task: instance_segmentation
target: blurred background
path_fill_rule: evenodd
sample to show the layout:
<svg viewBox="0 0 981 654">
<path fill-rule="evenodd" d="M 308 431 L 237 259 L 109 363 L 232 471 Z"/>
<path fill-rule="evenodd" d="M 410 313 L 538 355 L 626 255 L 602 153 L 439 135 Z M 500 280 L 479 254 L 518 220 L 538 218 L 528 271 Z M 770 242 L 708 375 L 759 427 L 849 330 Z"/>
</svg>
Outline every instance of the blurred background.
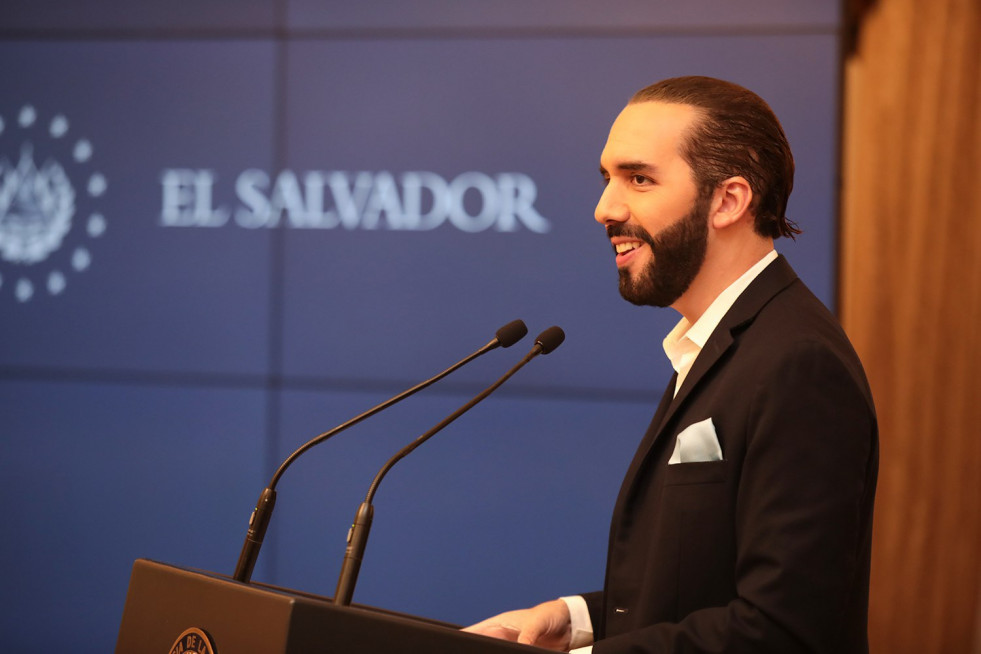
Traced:
<svg viewBox="0 0 981 654">
<path fill-rule="evenodd" d="M 670 374 L 659 343 L 677 314 L 633 307 L 619 299 L 611 251 L 591 213 L 601 189 L 597 160 L 611 122 L 634 91 L 661 78 L 695 73 L 728 79 L 759 92 L 782 118 L 799 170 L 788 214 L 805 230 L 797 241 L 777 244 L 809 286 L 841 316 L 867 366 L 880 413 L 882 448 L 870 630 L 874 652 L 981 652 L 978 406 L 972 374 L 981 362 L 981 212 L 979 208 L 981 25 L 977 0 L 805 1 L 484 1 L 202 0 L 190 6 L 156 0 L 5 0 L 0 32 L 0 472 L 8 491 L 0 550 L 0 630 L 7 645 L 30 651 L 104 652 L 114 646 L 132 562 L 138 557 L 231 574 L 256 498 L 282 460 L 301 443 L 439 371 L 489 341 L 504 323 L 521 317 L 534 334 L 555 323 L 568 340 L 394 468 L 375 496 L 375 521 L 354 601 L 456 623 L 602 585 L 608 518 L 622 475 Z M 376 472 L 391 455 L 493 381 L 532 347 L 530 340 L 491 353 L 432 388 L 313 450 L 287 472 L 254 579 L 324 595 L 333 594 L 350 520 Z"/>
</svg>

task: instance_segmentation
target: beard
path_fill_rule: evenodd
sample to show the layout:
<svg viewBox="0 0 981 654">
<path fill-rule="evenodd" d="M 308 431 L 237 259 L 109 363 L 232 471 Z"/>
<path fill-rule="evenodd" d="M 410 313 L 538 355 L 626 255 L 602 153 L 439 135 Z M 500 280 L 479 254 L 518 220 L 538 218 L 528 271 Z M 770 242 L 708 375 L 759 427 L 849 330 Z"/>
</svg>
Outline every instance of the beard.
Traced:
<svg viewBox="0 0 981 654">
<path fill-rule="evenodd" d="M 623 298 L 638 306 L 669 307 L 689 288 L 700 270 L 705 258 L 708 239 L 708 226 L 707 222 L 711 196 L 707 198 L 698 197 L 687 215 L 652 236 L 642 228 L 618 223 L 607 227 L 608 236 L 630 236 L 644 241 L 651 248 L 652 258 L 635 276 L 626 268 L 619 269 L 619 291 Z"/>
</svg>

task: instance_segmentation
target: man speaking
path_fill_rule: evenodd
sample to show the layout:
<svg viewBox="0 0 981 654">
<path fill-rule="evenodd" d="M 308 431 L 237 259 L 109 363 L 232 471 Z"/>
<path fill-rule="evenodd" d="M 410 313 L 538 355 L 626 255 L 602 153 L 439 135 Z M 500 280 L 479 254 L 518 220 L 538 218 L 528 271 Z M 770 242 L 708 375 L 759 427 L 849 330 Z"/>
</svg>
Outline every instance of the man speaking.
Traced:
<svg viewBox="0 0 981 654">
<path fill-rule="evenodd" d="M 467 630 L 556 650 L 591 649 L 595 653 L 866 653 L 872 514 L 878 463 L 877 425 L 871 394 L 860 362 L 836 320 L 774 250 L 774 239 L 800 233 L 784 214 L 794 174 L 793 156 L 778 120 L 764 100 L 740 86 L 703 76 L 668 79 L 637 92 L 614 122 L 599 163 L 606 186 L 594 212 L 614 251 L 621 295 L 634 304 L 674 308 L 682 318 L 662 342 L 675 373 L 627 471 L 612 516 L 604 589 L 497 615 Z"/>
</svg>

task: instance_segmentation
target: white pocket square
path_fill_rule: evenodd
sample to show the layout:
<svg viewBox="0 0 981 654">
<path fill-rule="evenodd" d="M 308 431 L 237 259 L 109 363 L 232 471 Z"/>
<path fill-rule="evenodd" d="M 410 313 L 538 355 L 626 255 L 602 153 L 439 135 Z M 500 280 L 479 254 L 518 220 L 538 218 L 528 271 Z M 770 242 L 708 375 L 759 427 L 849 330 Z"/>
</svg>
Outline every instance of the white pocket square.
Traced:
<svg viewBox="0 0 981 654">
<path fill-rule="evenodd" d="M 690 425 L 678 434 L 674 450 L 668 462 L 669 465 L 685 463 L 715 461 L 719 461 L 723 459 L 722 453 L 712 419 L 707 419 Z"/>
</svg>

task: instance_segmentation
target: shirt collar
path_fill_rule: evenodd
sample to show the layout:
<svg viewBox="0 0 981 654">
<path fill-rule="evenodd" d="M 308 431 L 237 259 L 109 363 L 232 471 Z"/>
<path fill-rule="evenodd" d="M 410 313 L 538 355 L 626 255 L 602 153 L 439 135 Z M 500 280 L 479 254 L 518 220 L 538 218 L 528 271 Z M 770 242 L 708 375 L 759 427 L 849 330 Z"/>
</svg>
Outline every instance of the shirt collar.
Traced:
<svg viewBox="0 0 981 654">
<path fill-rule="evenodd" d="M 709 337 L 738 298 L 761 272 L 778 256 L 776 250 L 772 250 L 755 264 L 717 296 L 696 322 L 692 325 L 684 316 L 680 320 L 664 339 L 662 345 L 665 353 L 678 373 L 684 364 L 690 365 L 693 360 L 692 354 L 696 355 L 703 348 Z"/>
</svg>

